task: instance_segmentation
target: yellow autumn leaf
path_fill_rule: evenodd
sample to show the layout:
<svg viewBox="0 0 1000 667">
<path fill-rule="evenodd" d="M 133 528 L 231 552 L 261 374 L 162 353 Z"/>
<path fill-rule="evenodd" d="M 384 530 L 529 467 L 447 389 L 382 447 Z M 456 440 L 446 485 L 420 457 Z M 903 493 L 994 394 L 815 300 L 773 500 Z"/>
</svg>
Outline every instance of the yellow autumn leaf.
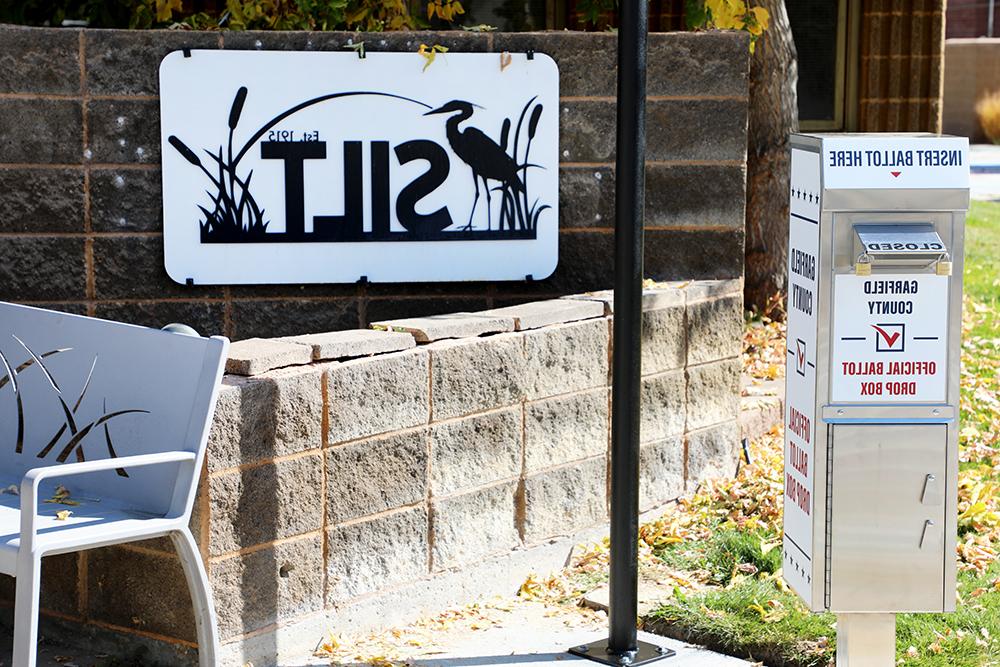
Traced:
<svg viewBox="0 0 1000 667">
<path fill-rule="evenodd" d="M 750 11 L 754 18 L 756 23 L 760 26 L 761 30 L 767 30 L 769 26 L 770 15 L 767 9 L 763 7 L 753 7 Z"/>
<path fill-rule="evenodd" d="M 56 520 L 63 521 L 67 520 L 72 514 L 72 510 L 61 510 L 56 513 Z"/>
<path fill-rule="evenodd" d="M 157 22 L 165 22 L 171 19 L 173 11 L 182 11 L 182 0 L 156 0 L 156 18 Z"/>
</svg>

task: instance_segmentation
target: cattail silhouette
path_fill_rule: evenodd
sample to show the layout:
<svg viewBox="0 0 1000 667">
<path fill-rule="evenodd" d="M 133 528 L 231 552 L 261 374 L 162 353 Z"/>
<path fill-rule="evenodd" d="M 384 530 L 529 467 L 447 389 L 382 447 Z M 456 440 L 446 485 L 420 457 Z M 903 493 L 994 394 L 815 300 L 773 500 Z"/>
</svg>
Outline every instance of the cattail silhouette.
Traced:
<svg viewBox="0 0 1000 667">
<path fill-rule="evenodd" d="M 228 165 L 233 166 L 233 141 L 234 133 L 239 121 L 247 97 L 248 89 L 244 86 L 239 88 L 232 104 L 228 121 L 229 130 L 228 141 Z M 235 168 L 231 168 L 229 172 L 229 180 L 230 192 L 235 194 L 236 181 L 235 174 Z"/>
<path fill-rule="evenodd" d="M 203 168 L 200 160 L 194 152 L 182 142 L 179 138 L 172 134 L 168 139 L 168 141 L 188 162 L 195 166 Z"/>
<path fill-rule="evenodd" d="M 530 154 L 531 143 L 535 136 L 543 109 L 543 105 L 539 104 L 533 108 L 528 125 L 528 138 L 525 153 L 525 160 L 522 169 L 522 181 L 527 183 L 528 158 Z M 529 209 L 527 188 L 522 192 L 523 200 L 523 208 L 527 213 L 527 218 L 526 222 L 529 229 L 534 226 L 533 215 Z"/>
<path fill-rule="evenodd" d="M 244 86 L 238 90 L 232 105 L 229 117 L 228 125 L 230 130 L 234 130 L 238 124 L 248 93 L 248 89 Z"/>
<path fill-rule="evenodd" d="M 509 139 L 509 135 L 511 127 L 511 122 L 509 118 L 505 118 L 502 125 L 500 147 L 505 151 L 507 150 Z"/>
</svg>

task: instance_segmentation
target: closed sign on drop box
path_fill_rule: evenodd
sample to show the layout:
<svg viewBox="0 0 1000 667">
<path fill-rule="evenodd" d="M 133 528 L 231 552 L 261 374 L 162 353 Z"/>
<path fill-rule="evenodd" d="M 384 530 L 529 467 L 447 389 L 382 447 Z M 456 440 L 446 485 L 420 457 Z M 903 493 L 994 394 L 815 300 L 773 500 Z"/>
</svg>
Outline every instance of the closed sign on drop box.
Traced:
<svg viewBox="0 0 1000 667">
<path fill-rule="evenodd" d="M 831 399 L 835 402 L 941 402 L 946 400 L 948 276 L 903 274 L 883 274 L 867 276 L 837 275 L 835 283 L 835 324 L 831 370 Z"/>
</svg>

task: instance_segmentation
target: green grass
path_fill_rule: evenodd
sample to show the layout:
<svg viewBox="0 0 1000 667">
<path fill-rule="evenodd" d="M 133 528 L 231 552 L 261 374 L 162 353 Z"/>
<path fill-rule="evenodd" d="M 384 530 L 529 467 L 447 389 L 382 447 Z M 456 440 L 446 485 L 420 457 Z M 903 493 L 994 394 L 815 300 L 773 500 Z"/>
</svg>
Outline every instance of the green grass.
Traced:
<svg viewBox="0 0 1000 667">
<path fill-rule="evenodd" d="M 808 613 L 793 593 L 785 591 L 778 578 L 770 574 L 780 567 L 780 549 L 766 549 L 779 538 L 778 532 L 762 529 L 749 533 L 717 528 L 708 540 L 671 544 L 656 553 L 666 564 L 681 571 L 700 571 L 713 587 L 696 594 L 677 594 L 644 620 L 651 631 L 691 640 L 734 655 L 759 660 L 772 667 L 820 667 L 829 664 L 835 654 L 836 633 L 833 615 Z M 985 573 L 961 572 L 958 579 L 959 605 L 953 614 L 900 614 L 897 619 L 897 658 L 904 667 L 971 667 L 1000 666 L 1000 564 L 994 562 Z M 973 202 L 966 225 L 965 292 L 968 298 L 994 312 L 1000 309 L 1000 204 Z M 980 314 L 967 337 L 984 339 L 966 346 L 965 368 L 981 378 L 996 372 L 1000 347 L 988 341 L 1000 338 L 1000 322 L 992 313 Z M 995 430 L 994 415 L 980 409 L 970 395 L 963 411 L 963 425 Z M 990 481 L 1000 481 L 1000 466 L 983 471 Z"/>
<path fill-rule="evenodd" d="M 967 295 L 995 310 L 1000 306 L 1000 204 L 987 202 L 973 202 L 967 221 L 966 229 L 965 277 L 964 288 Z M 992 319 L 973 330 L 975 334 L 994 336 L 1000 331 L 1000 323 Z"/>
</svg>

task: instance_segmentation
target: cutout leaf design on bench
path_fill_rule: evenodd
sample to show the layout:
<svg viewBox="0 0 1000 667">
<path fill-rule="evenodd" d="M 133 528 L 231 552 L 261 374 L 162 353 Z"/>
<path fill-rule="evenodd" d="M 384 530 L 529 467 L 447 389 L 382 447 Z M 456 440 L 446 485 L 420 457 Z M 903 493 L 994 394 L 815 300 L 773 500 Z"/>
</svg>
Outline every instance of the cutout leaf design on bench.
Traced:
<svg viewBox="0 0 1000 667">
<path fill-rule="evenodd" d="M 9 383 L 15 396 L 18 422 L 15 449 L 15 453 L 23 453 L 25 430 L 23 384 L 18 381 L 18 376 L 33 366 L 37 366 L 56 396 L 64 416 L 64 422 L 45 446 L 38 452 L 37 457 L 44 459 L 62 439 L 68 429 L 70 438 L 56 458 L 56 462 L 63 463 L 75 452 L 77 460 L 84 461 L 83 441 L 95 429 L 103 427 L 105 442 L 110 458 L 118 458 L 109 428 L 109 422 L 118 417 L 130 414 L 149 414 L 149 410 L 137 409 L 125 409 L 108 412 L 107 398 L 103 398 L 102 415 L 81 426 L 76 417 L 91 385 L 99 358 L 95 355 L 82 389 L 72 408 L 65 401 L 62 390 L 52 373 L 43 360 L 54 355 L 70 351 L 74 348 L 61 348 L 38 354 L 16 335 L 11 334 L 12 338 L 26 351 L 30 358 L 16 367 L 12 366 L 7 356 L 0 349 L 0 363 L 5 374 L 0 380 L 0 390 Z M 115 470 L 119 476 L 130 477 L 124 469 L 120 468 Z"/>
</svg>

